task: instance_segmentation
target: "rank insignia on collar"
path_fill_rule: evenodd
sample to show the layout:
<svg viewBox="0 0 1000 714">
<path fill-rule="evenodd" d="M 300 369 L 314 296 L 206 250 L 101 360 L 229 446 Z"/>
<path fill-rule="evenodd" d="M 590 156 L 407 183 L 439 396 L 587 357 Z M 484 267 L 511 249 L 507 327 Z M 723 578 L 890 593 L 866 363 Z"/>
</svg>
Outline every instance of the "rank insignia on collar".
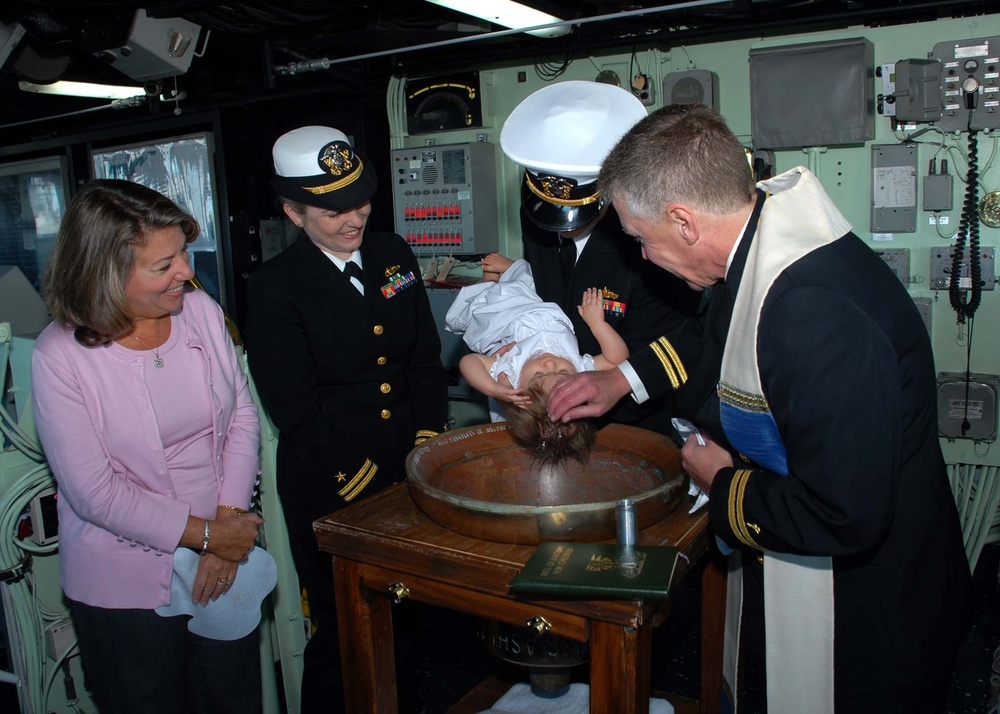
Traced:
<svg viewBox="0 0 1000 714">
<path fill-rule="evenodd" d="M 388 278 L 399 272 L 401 266 L 397 265 L 387 267 L 384 274 L 386 278 Z"/>
<path fill-rule="evenodd" d="M 407 274 L 403 275 L 397 272 L 392 275 L 387 275 L 389 282 L 385 285 L 381 287 L 381 292 L 386 299 L 389 299 L 406 289 L 412 286 L 416 281 L 413 271 L 409 271 Z"/>
</svg>

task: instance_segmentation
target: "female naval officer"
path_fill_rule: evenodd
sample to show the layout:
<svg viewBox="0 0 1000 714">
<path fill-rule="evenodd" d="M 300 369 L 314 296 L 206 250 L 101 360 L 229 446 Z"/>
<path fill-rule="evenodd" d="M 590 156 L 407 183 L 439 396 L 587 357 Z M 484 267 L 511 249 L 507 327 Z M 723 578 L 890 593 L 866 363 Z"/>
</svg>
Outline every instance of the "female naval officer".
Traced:
<svg viewBox="0 0 1000 714">
<path fill-rule="evenodd" d="M 373 167 L 340 130 L 321 126 L 304 126 L 282 135 L 273 145 L 274 187 L 286 215 L 299 229 L 295 243 L 252 273 L 249 281 L 246 339 L 249 364 L 263 404 L 280 433 L 277 455 L 277 482 L 294 559 L 316 630 L 305 649 L 302 711 L 337 710 L 343 695 L 339 673 L 339 650 L 330 556 L 319 552 L 311 524 L 317 519 L 405 479 L 404 458 L 415 445 L 443 430 L 447 413 L 447 375 L 440 358 L 441 345 L 416 258 L 404 239 L 392 233 L 367 233 L 366 225 L 377 183 Z"/>
</svg>

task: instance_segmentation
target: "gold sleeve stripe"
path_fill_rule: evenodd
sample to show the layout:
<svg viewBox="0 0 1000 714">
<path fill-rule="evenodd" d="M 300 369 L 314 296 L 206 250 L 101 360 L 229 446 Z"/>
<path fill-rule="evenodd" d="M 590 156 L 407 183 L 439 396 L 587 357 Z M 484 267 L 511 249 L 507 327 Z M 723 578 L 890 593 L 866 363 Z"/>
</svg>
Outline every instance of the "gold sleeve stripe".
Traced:
<svg viewBox="0 0 1000 714">
<path fill-rule="evenodd" d="M 742 511 L 741 497 L 743 493 L 743 487 L 745 482 L 749 476 L 749 472 L 744 469 L 736 472 L 730 486 L 728 510 L 729 514 L 730 527 L 736 537 L 742 542 L 746 542 L 744 539 L 745 529 L 741 521 Z"/>
<path fill-rule="evenodd" d="M 745 470 L 745 476 L 740 483 L 736 503 L 738 515 L 738 519 L 741 529 L 741 540 L 752 547 L 760 548 L 753 539 L 747 526 L 746 517 L 743 506 L 746 487 L 752 474 L 752 470 Z"/>
<path fill-rule="evenodd" d="M 350 502 L 366 487 L 376 473 L 378 468 L 369 458 L 358 472 L 338 493 L 344 500 Z"/>
<path fill-rule="evenodd" d="M 685 384 L 688 379 L 688 375 L 680 357 L 671 343 L 666 338 L 661 336 L 657 341 L 660 343 L 664 351 L 668 353 L 679 375 L 681 384 Z"/>
<path fill-rule="evenodd" d="M 678 389 L 682 383 L 673 365 L 670 360 L 669 354 L 665 353 L 658 342 L 654 342 L 650 345 L 665 371 L 669 379 L 674 390 Z"/>
<path fill-rule="evenodd" d="M 737 524 L 736 515 L 736 509 L 734 497 L 737 485 L 743 477 L 743 470 L 738 470 L 730 484 L 727 506 L 727 510 L 730 530 L 737 535 L 739 531 Z"/>
<path fill-rule="evenodd" d="M 742 469 L 737 471 L 730 486 L 729 503 L 728 507 L 730 527 L 736 537 L 742 542 L 751 547 L 761 550 L 763 549 L 754 541 L 746 524 L 743 508 L 743 501 L 745 494 L 745 489 L 749 479 L 753 472 L 748 469 Z"/>
<path fill-rule="evenodd" d="M 430 430 L 418 430 L 416 433 L 416 439 L 425 439 L 437 436 L 440 433 Z"/>
</svg>

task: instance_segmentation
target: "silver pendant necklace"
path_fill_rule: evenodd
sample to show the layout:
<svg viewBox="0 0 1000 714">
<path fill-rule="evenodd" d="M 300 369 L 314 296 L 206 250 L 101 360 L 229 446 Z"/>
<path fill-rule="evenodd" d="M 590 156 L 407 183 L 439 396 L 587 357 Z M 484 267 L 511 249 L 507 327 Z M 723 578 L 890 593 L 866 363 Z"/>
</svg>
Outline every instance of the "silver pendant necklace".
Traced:
<svg viewBox="0 0 1000 714">
<path fill-rule="evenodd" d="M 163 360 L 159 355 L 158 350 L 158 346 L 155 348 L 151 348 L 135 334 L 131 336 L 147 350 L 151 349 L 154 353 L 153 364 L 154 368 L 162 368 L 164 364 Z M 154 339 L 159 343 L 159 322 L 156 318 L 154 325 Z"/>
</svg>

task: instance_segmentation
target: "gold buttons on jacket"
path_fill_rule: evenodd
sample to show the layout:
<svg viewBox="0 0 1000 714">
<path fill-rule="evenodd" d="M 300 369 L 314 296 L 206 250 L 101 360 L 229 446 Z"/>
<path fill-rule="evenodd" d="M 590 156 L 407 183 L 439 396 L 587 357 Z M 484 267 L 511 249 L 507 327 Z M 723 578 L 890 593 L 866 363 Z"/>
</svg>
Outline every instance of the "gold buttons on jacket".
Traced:
<svg viewBox="0 0 1000 714">
<path fill-rule="evenodd" d="M 373 329 L 374 334 L 377 335 L 382 335 L 384 331 L 384 327 L 381 325 L 375 325 Z"/>
<path fill-rule="evenodd" d="M 388 383 L 384 383 L 380 385 L 380 391 L 384 394 L 388 394 L 391 390 L 391 385 Z"/>
<path fill-rule="evenodd" d="M 387 409 L 385 409 L 381 411 L 380 415 L 383 420 L 388 420 L 391 416 L 391 411 Z"/>
<path fill-rule="evenodd" d="M 384 356 L 379 356 L 377 359 L 377 364 L 381 366 L 385 365 L 387 362 L 387 358 Z"/>
</svg>

